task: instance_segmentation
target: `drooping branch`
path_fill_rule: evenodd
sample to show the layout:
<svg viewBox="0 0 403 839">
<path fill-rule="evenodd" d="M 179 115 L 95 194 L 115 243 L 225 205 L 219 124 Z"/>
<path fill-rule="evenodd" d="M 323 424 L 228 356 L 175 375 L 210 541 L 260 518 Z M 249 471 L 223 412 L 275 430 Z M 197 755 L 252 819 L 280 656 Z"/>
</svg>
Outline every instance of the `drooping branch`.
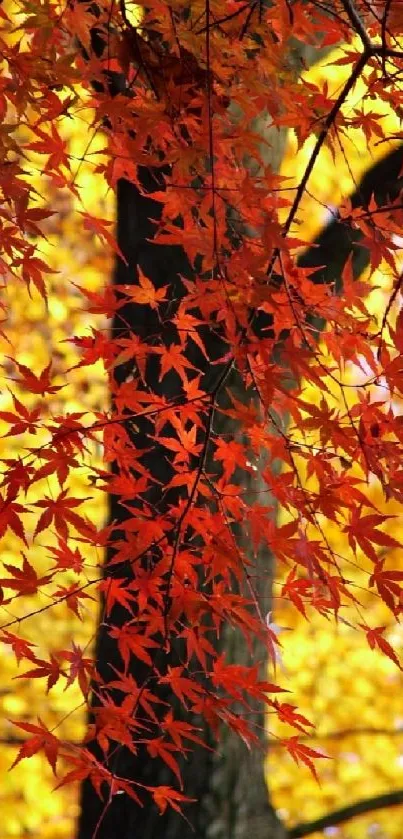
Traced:
<svg viewBox="0 0 403 839">
<path fill-rule="evenodd" d="M 343 823 L 352 819 L 358 816 L 377 811 L 378 810 L 403 804 L 403 789 L 399 789 L 392 792 L 382 794 L 368 798 L 359 800 L 350 805 L 340 808 L 312 821 L 298 824 L 289 830 L 288 835 L 288 839 L 301 839 L 312 834 Z"/>
</svg>

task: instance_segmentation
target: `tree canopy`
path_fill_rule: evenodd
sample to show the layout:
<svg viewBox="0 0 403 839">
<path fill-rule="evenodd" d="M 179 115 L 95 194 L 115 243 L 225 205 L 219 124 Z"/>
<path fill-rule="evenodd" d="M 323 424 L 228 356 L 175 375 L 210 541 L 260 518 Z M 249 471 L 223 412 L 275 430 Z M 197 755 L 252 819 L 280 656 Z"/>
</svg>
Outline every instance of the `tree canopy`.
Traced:
<svg viewBox="0 0 403 839">
<path fill-rule="evenodd" d="M 340 782 L 326 757 L 331 729 L 350 729 L 351 708 L 332 718 L 336 685 L 356 680 L 357 705 L 369 703 L 361 724 L 387 735 L 372 704 L 381 687 L 371 679 L 375 660 L 393 695 L 401 688 L 402 579 L 400 521 L 402 501 L 401 131 L 400 126 L 403 17 L 398 0 L 379 5 L 343 0 L 330 5 L 306 0 L 169 2 L 21 2 L 0 6 L 2 59 L 0 149 L 3 390 L 0 405 L 2 465 L 0 531 L 2 543 L 0 640 L 4 643 L 5 709 L 4 740 L 19 745 L 13 764 L 27 777 L 43 756 L 59 787 L 86 778 L 104 798 L 103 813 L 118 794 L 144 807 L 187 812 L 190 797 L 182 780 L 182 757 L 201 743 L 206 723 L 214 738 L 226 726 L 255 749 L 261 736 L 257 704 L 265 706 L 274 763 L 280 768 L 271 787 L 285 818 L 296 822 L 301 800 L 285 807 L 289 787 L 299 788 L 285 757 L 325 779 L 333 793 Z M 168 782 L 156 786 L 115 769 L 123 750 L 166 765 Z M 242 634 L 246 650 L 258 639 L 269 659 L 269 672 L 261 674 L 261 657 L 246 664 L 230 660 L 218 639 L 226 633 Z M 93 621 L 100 595 L 102 630 L 120 656 L 112 679 L 94 660 Z M 314 687 L 335 643 L 344 659 L 326 687 Z M 273 597 L 275 622 L 259 591 L 273 576 L 269 554 L 275 558 Z M 113 231 L 114 193 L 128 206 L 124 222 Z M 373 184 L 365 174 L 383 159 L 387 175 Z M 361 766 L 368 740 L 347 748 Z M 84 741 L 82 710 L 91 706 L 91 721 Z M 319 232 L 326 226 L 337 245 L 332 252 Z M 40 808 L 25 821 L 34 830 L 43 816 Z M 292 672 L 298 700 L 286 693 Z M 106 520 L 106 494 L 113 497 L 110 520 Z M 399 731 L 398 712 L 386 728 Z M 294 633 L 279 632 L 276 624 L 293 627 Z M 142 212 L 129 211 L 134 195 Z M 165 701 L 174 694 L 180 713 Z M 322 626 L 328 634 L 315 644 Z"/>
</svg>

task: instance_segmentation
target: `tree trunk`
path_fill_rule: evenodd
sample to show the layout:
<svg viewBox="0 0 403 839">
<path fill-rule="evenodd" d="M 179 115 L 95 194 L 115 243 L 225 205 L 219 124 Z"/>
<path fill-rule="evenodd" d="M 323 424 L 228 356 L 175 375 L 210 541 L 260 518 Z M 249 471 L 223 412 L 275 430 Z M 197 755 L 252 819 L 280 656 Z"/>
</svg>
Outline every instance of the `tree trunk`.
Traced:
<svg viewBox="0 0 403 839">
<path fill-rule="evenodd" d="M 284 839 L 286 834 L 270 804 L 264 774 L 265 746 L 264 717 L 260 714 L 261 749 L 254 748 L 249 752 L 241 740 L 228 730 L 223 731 L 220 744 L 211 751 L 192 743 L 186 760 L 180 761 L 185 794 L 197 801 L 185 808 L 186 821 L 170 807 L 160 816 L 156 807 L 148 803 L 142 808 L 126 795 L 113 797 L 106 808 L 88 781 L 83 784 L 78 839 L 158 839 L 246 839 L 251 835 L 256 839 Z M 160 204 L 152 199 L 152 192 L 164 188 L 160 173 L 143 170 L 141 178 L 145 195 L 125 180 L 119 182 L 117 201 L 118 244 L 127 261 L 117 260 L 115 281 L 119 286 L 136 283 L 139 267 L 156 288 L 169 285 L 170 308 L 184 293 L 182 278 L 192 276 L 189 264 L 181 247 L 153 245 L 155 226 L 152 222 L 159 219 Z M 119 775 L 151 786 L 172 785 L 172 773 L 159 758 L 153 760 L 141 746 L 135 756 L 126 747 L 114 748 L 107 760 L 109 769 Z M 167 346 L 176 339 L 170 318 L 160 320 L 150 307 L 131 304 L 124 307 L 114 320 L 113 333 L 116 337 L 129 332 L 147 342 L 156 333 L 161 333 L 161 339 Z M 305 265 L 329 265 L 331 273 L 335 271 L 334 254 L 340 254 L 340 265 L 335 266 L 337 275 L 355 244 L 349 229 L 336 221 L 318 240 L 320 248 L 310 250 L 300 261 Z M 160 516 L 181 497 L 177 491 L 164 492 L 172 474 L 172 467 L 160 445 L 156 444 L 142 461 L 159 484 L 149 494 L 148 501 Z M 96 652 L 97 668 L 105 687 L 116 678 L 116 670 L 121 670 L 121 657 L 105 623 L 101 621 L 98 633 Z M 159 382 L 157 366 L 151 361 L 147 363 L 147 384 L 152 392 L 171 400 L 180 395 L 181 383 L 174 372 Z M 259 596 L 264 614 L 269 611 L 270 578 L 272 573 L 270 557 L 263 554 L 258 559 L 255 572 L 259 585 Z M 223 642 L 231 660 L 246 664 L 247 651 L 238 634 L 227 629 Z M 149 446 L 149 422 L 145 418 L 136 421 L 135 429 L 127 422 L 127 432 L 140 450 Z M 160 649 L 154 657 L 154 665 L 163 670 L 169 664 L 176 666 L 181 660 L 181 647 L 179 641 L 171 646 L 170 658 Z M 388 156 L 387 171 L 374 166 L 375 184 L 391 174 L 396 181 L 399 171 L 396 153 Z M 216 333 L 211 332 L 205 337 L 210 359 L 219 359 L 223 353 L 223 345 Z M 356 192 L 356 204 L 365 204 L 374 188 L 374 178 L 367 176 Z M 208 367 L 200 353 L 196 365 L 204 369 L 201 387 L 209 391 L 208 382 L 219 375 L 219 369 Z M 112 497 L 110 504 L 110 521 L 121 522 L 130 514 Z M 140 686 L 147 677 L 147 667 L 136 659 L 131 672 Z M 121 365 L 116 371 L 117 382 L 129 381 L 133 370 L 133 362 Z M 127 612 L 115 606 L 110 621 L 115 627 L 127 620 Z M 178 703 L 174 695 L 160 687 L 160 697 L 179 713 Z M 265 649 L 257 640 L 253 658 L 265 668 Z M 122 701 L 122 695 L 115 687 L 107 692 L 118 706 Z M 317 276 L 318 282 L 330 282 L 335 278 L 322 269 Z M 279 136 L 275 151 L 277 164 L 281 157 L 283 136 Z M 96 744 L 89 745 L 102 763 L 106 759 Z M 131 567 L 127 562 L 127 569 L 120 565 L 120 576 L 132 574 Z M 356 262 L 357 273 L 365 256 L 359 248 L 360 261 Z M 205 729 L 204 738 L 211 743 L 211 734 Z M 94 695 L 93 707 L 98 703 Z"/>
<path fill-rule="evenodd" d="M 270 804 L 264 774 L 265 747 L 264 717 L 260 714 L 261 749 L 249 751 L 237 735 L 225 730 L 219 744 L 213 744 L 210 732 L 203 726 L 203 738 L 214 747 L 210 750 L 192 743 L 186 760 L 180 760 L 185 795 L 198 800 L 185 808 L 186 820 L 170 807 L 160 816 L 157 808 L 149 802 L 142 808 L 126 795 L 113 797 L 106 808 L 88 780 L 83 784 L 78 839 L 127 839 L 154 839 L 159 836 L 171 839 L 245 839 L 251 832 L 256 839 L 283 839 L 283 830 Z M 160 204 L 123 179 L 118 186 L 117 212 L 118 244 L 127 261 L 117 260 L 115 281 L 119 286 L 135 283 L 139 267 L 156 287 L 169 284 L 170 312 L 172 317 L 172 301 L 178 301 L 184 292 L 181 277 L 191 276 L 190 267 L 181 247 L 153 245 L 154 226 L 152 221 L 159 218 Z M 152 760 L 142 747 L 135 756 L 125 747 L 114 748 L 107 762 L 108 768 L 118 775 L 151 786 L 172 785 L 173 774 L 160 759 Z M 174 331 L 169 319 L 163 328 L 150 308 L 131 304 L 123 307 L 113 321 L 114 337 L 130 333 L 144 340 L 164 328 L 163 343 L 170 344 L 174 339 Z M 161 487 L 153 490 L 148 500 L 160 515 L 179 500 L 178 490 L 166 493 L 164 489 L 172 474 L 172 467 L 157 442 L 146 457 L 147 468 Z M 97 669 L 106 688 L 122 668 L 121 657 L 105 623 L 101 619 L 97 640 L 96 657 Z M 166 376 L 158 383 L 158 371 L 149 364 L 146 372 L 148 389 L 171 400 L 179 395 L 180 383 L 176 374 Z M 227 630 L 223 643 L 227 653 L 231 647 L 230 660 L 246 663 L 245 643 L 238 633 Z M 153 664 L 161 671 L 181 663 L 181 641 L 174 641 L 169 655 L 158 649 Z M 136 419 L 135 431 L 127 422 L 127 430 L 138 449 L 146 448 L 149 421 Z M 220 358 L 224 345 L 215 332 L 205 337 L 210 358 Z M 161 175 L 143 170 L 142 185 L 148 193 L 161 188 Z M 130 515 L 112 496 L 110 503 L 110 520 L 119 523 Z M 264 609 L 268 610 L 270 559 L 265 557 L 261 590 L 264 595 Z M 159 686 L 158 695 L 174 709 L 177 716 L 183 713 L 176 698 L 170 691 Z M 130 670 L 139 686 L 147 677 L 147 666 L 135 659 Z M 207 365 L 204 358 L 205 371 L 201 387 L 208 390 L 220 371 Z M 116 369 L 116 379 L 122 383 L 134 373 L 131 361 Z M 109 623 L 117 627 L 127 620 L 127 612 L 115 606 Z M 256 658 L 265 670 L 266 655 L 262 644 L 257 643 Z M 117 705 L 123 700 L 120 692 L 113 688 L 107 691 Z M 102 763 L 106 759 L 93 742 L 89 747 Z M 119 565 L 119 577 L 132 574 L 129 562 L 126 567 Z M 200 354 L 194 361 L 200 369 L 204 360 Z M 192 720 L 186 720 L 202 727 L 200 719 Z M 93 707 L 98 704 L 94 694 Z"/>
</svg>

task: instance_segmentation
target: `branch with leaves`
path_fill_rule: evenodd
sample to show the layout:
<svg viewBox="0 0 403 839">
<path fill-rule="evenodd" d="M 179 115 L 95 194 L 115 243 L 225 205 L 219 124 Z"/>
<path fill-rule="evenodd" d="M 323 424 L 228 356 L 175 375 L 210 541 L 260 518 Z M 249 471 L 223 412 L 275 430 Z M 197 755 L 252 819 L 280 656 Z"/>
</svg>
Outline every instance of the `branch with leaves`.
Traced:
<svg viewBox="0 0 403 839">
<path fill-rule="evenodd" d="M 54 686 L 76 689 L 89 712 L 88 735 L 81 746 L 58 735 L 63 721 L 15 721 L 27 736 L 14 763 L 42 751 L 61 785 L 79 780 L 92 797 L 82 835 L 101 837 L 139 827 L 143 812 L 163 821 L 165 839 L 177 835 L 182 809 L 206 832 L 206 811 L 192 800 L 203 796 L 200 780 L 219 764 L 216 739 L 223 730 L 256 747 L 262 740 L 264 706 L 273 726 L 286 726 L 279 741 L 294 761 L 314 772 L 323 754 L 306 743 L 312 723 L 283 697 L 285 687 L 259 667 L 265 657 L 275 672 L 279 640 L 267 619 L 268 552 L 276 556 L 278 595 L 305 618 L 341 619 L 401 672 L 399 653 L 387 628 L 401 616 L 403 570 L 399 566 L 400 538 L 390 531 L 402 496 L 403 437 L 396 405 L 402 394 L 401 268 L 397 240 L 403 219 L 400 181 L 382 197 L 364 177 L 352 198 L 342 194 L 334 224 L 345 234 L 339 272 L 323 244 L 336 229 L 331 224 L 312 250 L 299 234 L 306 200 L 322 154 L 350 156 L 342 144 L 358 132 L 374 148 L 389 141 L 382 110 L 398 108 L 403 60 L 399 16 L 392 0 L 381 19 L 365 3 L 340 0 L 333 8 L 303 1 L 243 4 L 185 3 L 148 2 L 133 23 L 127 3 L 47 2 L 36 10 L 22 0 L 16 21 L 2 6 L 0 42 L 3 66 L 0 106 L 6 119 L 0 135 L 0 267 L 6 279 L 40 298 L 46 335 L 51 267 L 45 260 L 53 216 L 63 195 L 73 202 L 84 242 L 100 242 L 115 258 L 114 284 L 93 290 L 90 273 L 70 288 L 77 304 L 99 320 L 90 334 L 69 335 L 75 364 L 26 362 L 25 347 L 4 347 L 4 403 L 1 410 L 2 440 L 20 441 L 24 451 L 7 450 L 2 460 L 0 534 L 18 546 L 15 560 L 2 562 L 0 639 L 24 669 L 17 678 L 43 681 L 50 703 Z M 116 192 L 117 230 L 88 201 L 65 136 L 66 121 L 80 121 L 90 112 L 89 137 L 102 134 L 102 148 L 86 154 L 106 193 Z M 100 628 L 94 657 L 82 640 L 45 649 L 44 639 L 21 635 L 47 613 L 66 608 L 79 631 L 92 589 L 101 597 Z M 273 133 L 292 127 L 298 149 L 308 149 L 304 171 L 292 186 L 261 158 L 261 137 L 252 126 L 264 110 Z M 345 76 L 335 88 L 298 79 L 290 52 L 294 38 L 314 51 L 344 43 L 332 62 Z M 98 404 L 90 416 L 62 399 L 75 374 L 90 375 L 101 367 L 110 395 L 109 405 Z M 87 509 L 104 494 L 111 498 L 108 524 L 95 523 Z M 386 266 L 390 284 L 378 312 L 371 311 L 370 296 Z M 186 768 L 195 750 L 204 764 L 192 787 L 186 781 Z M 242 637 L 245 657 L 231 659 L 225 640 Z M 372 498 L 374 481 L 384 501 L 382 511 Z M 5 305 L 4 343 L 13 312 Z M 246 806 L 232 777 L 233 799 Z M 254 329 L 260 315 L 269 328 Z M 326 324 L 318 346 L 318 323 Z M 368 602 L 382 608 L 369 613 Z"/>
</svg>

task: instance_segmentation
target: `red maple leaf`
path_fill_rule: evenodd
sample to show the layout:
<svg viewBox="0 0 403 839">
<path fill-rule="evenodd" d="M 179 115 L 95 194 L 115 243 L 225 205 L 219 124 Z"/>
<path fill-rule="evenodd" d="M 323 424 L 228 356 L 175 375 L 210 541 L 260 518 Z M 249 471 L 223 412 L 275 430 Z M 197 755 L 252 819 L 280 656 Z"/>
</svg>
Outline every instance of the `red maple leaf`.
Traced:
<svg viewBox="0 0 403 839">
<path fill-rule="evenodd" d="M 201 728 L 197 728 L 189 723 L 181 720 L 175 719 L 171 709 L 160 724 L 162 730 L 170 736 L 177 747 L 181 749 L 183 740 L 190 740 L 208 749 L 211 748 L 194 732 L 203 730 Z"/>
<path fill-rule="evenodd" d="M 61 491 L 56 499 L 47 496 L 42 500 L 34 502 L 34 506 L 45 509 L 37 523 L 34 533 L 34 537 L 47 527 L 54 523 L 57 532 L 66 543 L 68 539 L 68 530 L 67 523 L 72 524 L 77 530 L 85 535 L 86 529 L 86 523 L 83 518 L 73 511 L 74 509 L 90 499 L 87 497 L 79 499 L 67 496 L 68 489 Z"/>
<path fill-rule="evenodd" d="M 4 578 L 0 578 L 0 585 L 11 589 L 18 592 L 19 594 L 30 595 L 36 594 L 40 587 L 45 585 L 52 580 L 53 574 L 48 574 L 40 577 L 37 573 L 24 554 L 22 554 L 23 560 L 23 565 L 21 569 L 14 565 L 3 563 L 3 567 L 13 576 Z"/>
<path fill-rule="evenodd" d="M 376 586 L 380 596 L 394 614 L 398 614 L 402 611 L 403 605 L 403 589 L 399 584 L 403 579 L 403 571 L 395 570 L 383 570 L 384 564 L 384 560 L 378 560 L 375 566 L 373 573 L 370 577 L 369 582 L 369 586 Z"/>
<path fill-rule="evenodd" d="M 308 767 L 315 778 L 318 781 L 316 770 L 313 759 L 327 758 L 328 756 L 307 746 L 299 741 L 298 735 L 292 737 L 280 740 L 281 744 L 285 747 L 293 759 L 298 765 L 301 760 Z"/>
<path fill-rule="evenodd" d="M 195 799 L 190 798 L 181 793 L 180 793 L 165 785 L 161 785 L 157 787 L 146 786 L 146 789 L 150 791 L 157 806 L 161 814 L 165 812 L 168 806 L 169 806 L 181 814 L 181 804 L 195 801 Z"/>
<path fill-rule="evenodd" d="M 388 534 L 376 529 L 392 517 L 373 514 L 362 516 L 360 508 L 354 508 L 351 513 L 350 524 L 345 526 L 344 530 L 348 533 L 349 542 L 355 553 L 357 543 L 365 554 L 377 564 L 378 556 L 372 544 L 393 548 L 400 548 L 401 546 L 399 542 Z"/>
<path fill-rule="evenodd" d="M 126 296 L 135 303 L 142 305 L 147 305 L 154 309 L 158 308 L 159 303 L 166 299 L 168 286 L 164 286 L 160 288 L 155 287 L 149 278 L 145 276 L 138 266 L 138 284 L 134 284 L 125 286 L 117 286 L 118 290 L 123 291 Z"/>
<path fill-rule="evenodd" d="M 81 619 L 82 617 L 80 611 L 80 599 L 89 599 L 93 600 L 94 598 L 81 588 L 74 583 L 69 586 L 59 586 L 59 588 L 53 592 L 51 596 L 55 598 L 56 602 L 60 600 L 65 601 L 68 608 Z"/>
<path fill-rule="evenodd" d="M 99 583 L 99 590 L 104 593 L 105 612 L 107 619 L 109 616 L 114 606 L 118 603 L 126 609 L 131 614 L 133 614 L 133 603 L 137 600 L 132 593 L 128 590 L 128 584 L 126 579 L 121 579 L 113 577 L 109 577 Z"/>
<path fill-rule="evenodd" d="M 39 407 L 31 411 L 24 406 L 13 394 L 12 396 L 16 413 L 14 413 L 7 411 L 0 411 L 0 418 L 12 426 L 4 436 L 15 436 L 26 432 L 31 434 L 35 434 L 38 428 L 38 422 L 41 412 Z"/>
<path fill-rule="evenodd" d="M 104 241 L 111 249 L 114 252 L 127 264 L 126 258 L 121 251 L 114 236 L 110 233 L 109 228 L 113 223 L 109 220 L 100 218 L 93 216 L 88 213 L 80 211 L 80 215 L 83 217 L 84 228 L 96 234 L 104 244 Z"/>
<path fill-rule="evenodd" d="M 84 697 L 88 696 L 90 685 L 90 679 L 94 678 L 95 672 L 94 663 L 92 659 L 85 657 L 82 648 L 72 640 L 72 649 L 60 651 L 59 656 L 69 662 L 69 667 L 65 690 L 77 680 Z"/>
<path fill-rule="evenodd" d="M 57 547 L 53 546 L 47 546 L 48 550 L 52 553 L 55 561 L 55 570 L 65 570 L 69 569 L 78 574 L 83 570 L 84 560 L 78 548 L 73 551 L 65 540 L 59 537 L 58 545 Z"/>
<path fill-rule="evenodd" d="M 23 524 L 21 518 L 22 514 L 27 511 L 25 509 L 21 504 L 17 503 L 13 500 L 13 493 L 10 492 L 9 496 L 5 499 L 0 499 L 0 537 L 4 535 L 9 527 L 27 546 L 27 544 Z"/>
<path fill-rule="evenodd" d="M 129 694 L 133 698 L 136 705 L 138 704 L 153 722 L 160 726 L 160 721 L 153 708 L 153 705 L 158 705 L 167 706 L 168 704 L 147 688 L 143 686 L 140 688 L 134 678 L 130 673 L 120 673 L 111 664 L 111 668 L 119 678 L 110 682 L 109 685 L 119 690 L 123 693 Z"/>
<path fill-rule="evenodd" d="M 155 649 L 159 647 L 158 642 L 144 634 L 141 630 L 131 626 L 126 626 L 122 627 L 111 627 L 108 634 L 113 638 L 117 640 L 118 648 L 126 668 L 128 667 L 131 655 L 139 659 L 148 665 L 152 666 L 152 659 L 147 649 Z"/>
<path fill-rule="evenodd" d="M 368 643 L 371 649 L 375 649 L 377 648 L 393 661 L 400 670 L 403 669 L 395 652 L 390 644 L 383 636 L 384 633 L 387 627 L 385 626 L 376 627 L 371 629 L 366 624 L 360 624 L 360 626 L 365 632 Z"/>
<path fill-rule="evenodd" d="M 60 666 L 59 660 L 55 655 L 51 654 L 49 661 L 39 659 L 35 659 L 35 662 L 38 666 L 29 670 L 19 676 L 13 677 L 16 679 L 47 678 L 47 685 L 46 694 L 56 684 L 61 675 L 65 675 Z"/>
<path fill-rule="evenodd" d="M 160 371 L 159 382 L 172 370 L 178 374 L 184 386 L 187 386 L 189 382 L 188 376 L 186 371 L 191 370 L 196 371 L 197 369 L 184 354 L 180 344 L 172 344 L 168 347 L 165 347 L 157 350 L 161 358 L 160 365 Z"/>
<path fill-rule="evenodd" d="M 185 707 L 187 703 L 187 700 L 198 702 L 201 694 L 205 693 L 203 687 L 198 683 L 196 679 L 191 679 L 187 676 L 182 674 L 186 672 L 184 667 L 180 666 L 174 667 L 168 666 L 167 670 L 167 674 L 159 679 L 161 684 L 169 684 L 173 691 L 183 704 Z"/>
<path fill-rule="evenodd" d="M 11 359 L 17 368 L 20 374 L 19 385 L 25 390 L 29 392 L 43 396 L 46 393 L 54 394 L 64 386 L 59 386 L 51 385 L 50 373 L 51 371 L 51 363 L 44 368 L 38 377 L 29 368 L 13 359 Z"/>
<path fill-rule="evenodd" d="M 63 166 L 70 170 L 70 166 L 67 151 L 67 142 L 62 139 L 59 134 L 55 122 L 51 123 L 51 135 L 47 134 L 36 125 L 34 129 L 35 133 L 40 139 L 36 142 L 28 144 L 26 148 L 37 153 L 48 155 L 48 159 L 45 165 L 45 171 L 54 169 L 57 170 Z"/>
<path fill-rule="evenodd" d="M 6 630 L 2 630 L 0 637 L 0 641 L 5 644 L 11 645 L 18 664 L 22 658 L 26 658 L 32 661 L 37 661 L 36 657 L 31 647 L 37 646 L 34 643 L 29 641 Z"/>
<path fill-rule="evenodd" d="M 59 739 L 49 731 L 42 721 L 38 718 L 39 725 L 34 725 L 30 723 L 12 722 L 12 724 L 18 727 L 23 731 L 34 735 L 25 742 L 20 749 L 11 767 L 12 768 L 18 764 L 23 759 L 30 757 L 38 752 L 43 751 L 47 760 L 51 767 L 54 775 L 56 775 L 56 765 L 60 744 Z"/>
<path fill-rule="evenodd" d="M 161 737 L 147 741 L 146 746 L 149 755 L 153 758 L 161 758 L 166 765 L 170 768 L 175 775 L 182 789 L 183 787 L 181 775 L 178 764 L 172 753 L 185 752 L 186 750 L 182 747 L 180 748 L 174 744 L 167 742 Z"/>
</svg>

